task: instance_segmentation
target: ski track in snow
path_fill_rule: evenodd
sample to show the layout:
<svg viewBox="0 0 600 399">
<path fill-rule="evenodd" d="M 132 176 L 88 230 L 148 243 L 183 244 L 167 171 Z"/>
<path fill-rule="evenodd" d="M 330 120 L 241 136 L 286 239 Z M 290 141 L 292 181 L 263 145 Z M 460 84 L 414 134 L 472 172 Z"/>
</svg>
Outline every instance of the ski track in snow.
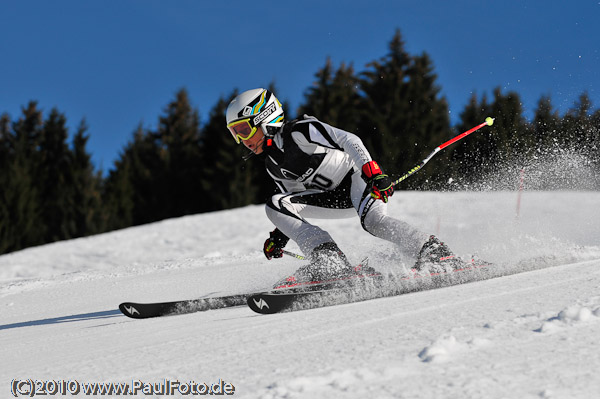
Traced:
<svg viewBox="0 0 600 399">
<path fill-rule="evenodd" d="M 66 379 L 87 382 L 159 382 L 166 378 L 211 383 L 222 379 L 236 386 L 235 397 L 250 398 L 506 398 L 600 398 L 598 335 L 600 331 L 600 192 L 532 192 L 523 194 L 520 219 L 515 218 L 516 193 L 398 193 L 393 197 L 389 212 L 443 238 L 458 254 L 476 254 L 506 268 L 508 275 L 488 280 L 358 303 L 266 316 L 257 315 L 243 307 L 146 320 L 130 320 L 115 309 L 120 301 L 160 301 L 247 292 L 266 288 L 282 276 L 294 271 L 302 262 L 289 258 L 268 262 L 261 256 L 262 243 L 272 229 L 261 206 L 185 217 L 96 236 L 52 244 L 0 256 L 0 344 L 3 348 L 0 372 L 0 397 L 9 397 L 13 378 Z M 371 264 L 385 272 L 409 265 L 394 254 L 394 247 L 362 232 L 357 219 L 318 222 L 329 230 L 354 262 L 368 254 Z"/>
</svg>

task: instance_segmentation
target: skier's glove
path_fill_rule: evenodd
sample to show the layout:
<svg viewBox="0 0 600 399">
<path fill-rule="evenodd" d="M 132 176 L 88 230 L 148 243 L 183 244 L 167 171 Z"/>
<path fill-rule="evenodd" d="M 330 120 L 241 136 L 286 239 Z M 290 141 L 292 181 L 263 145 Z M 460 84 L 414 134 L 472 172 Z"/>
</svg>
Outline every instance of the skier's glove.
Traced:
<svg viewBox="0 0 600 399">
<path fill-rule="evenodd" d="M 269 260 L 273 258 L 281 258 L 283 255 L 283 249 L 290 239 L 277 228 L 274 231 L 270 232 L 270 237 L 265 241 L 263 251 L 265 255 Z"/>
<path fill-rule="evenodd" d="M 384 202 L 387 203 L 389 199 L 393 194 L 394 190 L 393 180 L 388 175 L 384 174 L 378 164 L 374 160 L 364 164 L 362 168 L 362 177 L 367 183 L 370 186 L 371 196 L 376 199 L 380 199 Z"/>
</svg>

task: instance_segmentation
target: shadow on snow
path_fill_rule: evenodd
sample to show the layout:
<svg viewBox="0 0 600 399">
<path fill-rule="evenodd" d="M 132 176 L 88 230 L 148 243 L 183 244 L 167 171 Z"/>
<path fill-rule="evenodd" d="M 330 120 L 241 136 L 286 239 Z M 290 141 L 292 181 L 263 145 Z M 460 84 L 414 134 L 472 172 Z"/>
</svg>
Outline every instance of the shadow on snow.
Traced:
<svg viewBox="0 0 600 399">
<path fill-rule="evenodd" d="M 72 315 L 53 318 L 42 319 L 3 325 L 0 325 L 0 330 L 4 330 L 16 328 L 44 325 L 58 324 L 79 321 L 96 320 L 112 318 L 122 316 L 122 313 L 118 309 L 112 310 L 95 312 Z"/>
</svg>

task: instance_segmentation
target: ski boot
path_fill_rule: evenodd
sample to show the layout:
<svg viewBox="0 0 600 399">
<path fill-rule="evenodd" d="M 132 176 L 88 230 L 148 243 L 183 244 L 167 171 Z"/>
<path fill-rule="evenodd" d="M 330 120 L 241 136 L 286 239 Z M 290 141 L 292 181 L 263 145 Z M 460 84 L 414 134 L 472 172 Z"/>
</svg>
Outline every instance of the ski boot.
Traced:
<svg viewBox="0 0 600 399">
<path fill-rule="evenodd" d="M 428 268 L 430 273 L 441 273 L 448 272 L 461 267 L 464 266 L 464 262 L 449 249 L 449 247 L 432 234 L 423 246 L 419 253 L 415 267 L 418 272 Z"/>
<path fill-rule="evenodd" d="M 309 263 L 301 267 L 291 276 L 278 282 L 274 288 L 286 288 L 302 286 L 318 285 L 323 289 L 323 284 L 327 284 L 333 287 L 342 284 L 355 277 L 379 275 L 373 268 L 366 265 L 352 266 L 345 255 L 334 242 L 327 242 L 316 247 L 309 256 Z"/>
</svg>

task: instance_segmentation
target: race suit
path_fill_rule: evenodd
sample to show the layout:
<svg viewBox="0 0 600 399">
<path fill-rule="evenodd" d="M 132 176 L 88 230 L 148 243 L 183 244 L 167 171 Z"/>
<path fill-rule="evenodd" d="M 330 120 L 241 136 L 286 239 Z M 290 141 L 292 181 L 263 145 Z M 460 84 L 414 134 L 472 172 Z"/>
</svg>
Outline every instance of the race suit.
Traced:
<svg viewBox="0 0 600 399">
<path fill-rule="evenodd" d="M 273 196 L 266 204 L 266 215 L 278 229 L 297 243 L 304 254 L 309 255 L 313 249 L 325 242 L 335 242 L 328 233 L 319 227 L 308 222 L 306 218 L 334 218 L 351 217 L 358 214 L 363 229 L 375 236 L 396 244 L 404 255 L 415 258 L 428 236 L 408 224 L 387 215 L 387 204 L 371 197 L 369 188 L 361 176 L 362 165 L 372 160 L 371 156 L 362 142 L 356 135 L 329 125 L 305 114 L 303 118 L 286 123 L 264 146 L 266 169 L 282 192 Z"/>
</svg>

